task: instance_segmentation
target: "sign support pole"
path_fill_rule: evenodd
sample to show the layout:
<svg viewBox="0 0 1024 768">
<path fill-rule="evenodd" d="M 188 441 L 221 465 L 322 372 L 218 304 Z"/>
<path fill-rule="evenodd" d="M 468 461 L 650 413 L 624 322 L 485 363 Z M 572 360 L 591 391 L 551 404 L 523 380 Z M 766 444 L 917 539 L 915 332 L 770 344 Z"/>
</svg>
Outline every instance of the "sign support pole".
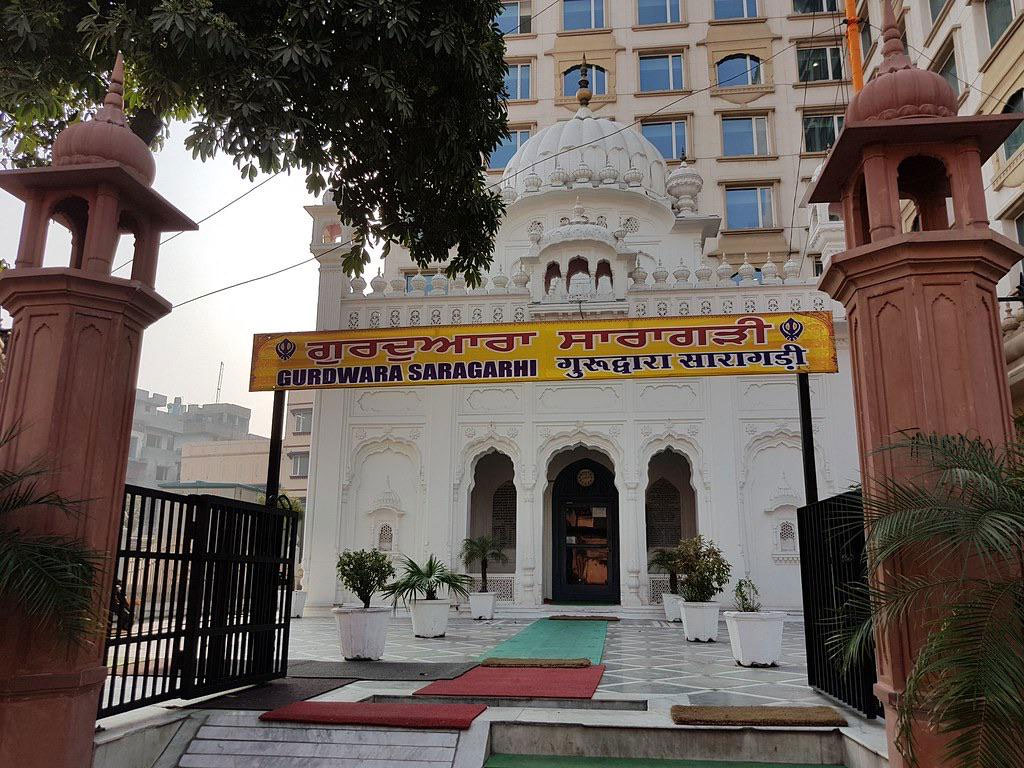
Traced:
<svg viewBox="0 0 1024 768">
<path fill-rule="evenodd" d="M 811 406 L 809 380 L 809 373 L 797 373 L 801 442 L 805 496 L 805 505 L 810 505 L 818 502 L 818 495 Z"/>
<path fill-rule="evenodd" d="M 265 498 L 267 506 L 277 506 L 277 499 L 280 489 L 280 472 L 285 408 L 286 390 L 274 390 L 270 443 L 266 485 L 265 492 Z"/>
</svg>

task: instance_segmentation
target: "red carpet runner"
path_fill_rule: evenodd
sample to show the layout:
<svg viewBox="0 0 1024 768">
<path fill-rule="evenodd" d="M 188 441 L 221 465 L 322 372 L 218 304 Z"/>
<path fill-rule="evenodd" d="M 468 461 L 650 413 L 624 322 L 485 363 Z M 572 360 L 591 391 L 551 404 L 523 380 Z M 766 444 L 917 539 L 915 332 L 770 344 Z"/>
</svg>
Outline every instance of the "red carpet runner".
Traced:
<svg viewBox="0 0 1024 768">
<path fill-rule="evenodd" d="M 385 703 L 349 702 L 320 702 L 300 701 L 262 714 L 259 720 L 318 724 L 369 725 L 410 728 L 452 729 L 465 730 L 469 728 L 473 720 L 486 709 L 486 705 L 466 704 Z"/>
<path fill-rule="evenodd" d="M 496 697 L 511 698 L 565 698 L 584 699 L 591 698 L 596 690 L 605 669 L 602 664 L 584 668 L 507 668 L 477 667 L 454 679 L 436 681 L 417 691 L 415 695 Z"/>
</svg>

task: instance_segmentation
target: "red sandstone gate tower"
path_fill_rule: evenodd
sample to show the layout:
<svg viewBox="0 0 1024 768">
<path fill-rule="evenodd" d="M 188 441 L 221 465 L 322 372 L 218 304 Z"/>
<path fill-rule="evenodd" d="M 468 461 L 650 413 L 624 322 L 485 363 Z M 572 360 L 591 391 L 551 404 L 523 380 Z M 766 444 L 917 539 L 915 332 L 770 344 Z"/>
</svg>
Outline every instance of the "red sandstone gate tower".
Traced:
<svg viewBox="0 0 1024 768">
<path fill-rule="evenodd" d="M 808 201 L 841 203 L 848 250 L 834 257 L 822 280 L 822 289 L 847 306 L 863 481 L 870 492 L 880 479 L 907 472 L 893 453 L 876 451 L 908 432 L 964 433 L 1002 444 L 1013 438 L 1011 403 L 994 290 L 997 282 L 1024 254 L 1024 249 L 988 227 L 981 166 L 1020 122 L 1022 115 L 957 117 L 957 99 L 942 76 L 913 67 L 903 49 L 890 2 L 884 2 L 884 59 L 877 77 L 850 101 L 844 128 Z M 886 709 L 890 766 L 905 766 L 895 746 L 895 709 L 925 630 L 920 624 L 893 628 L 876 636 L 878 665 L 876 692 Z M 941 766 L 942 741 L 920 719 L 916 726 L 921 766 Z M 915 205 L 921 231 L 904 232 L 905 203 Z M 904 564 L 907 575 L 926 564 Z"/>
<path fill-rule="evenodd" d="M 16 266 L 0 275 L 0 302 L 14 318 L 6 376 L 0 390 L 0 432 L 17 427 L 17 436 L 0 455 L 0 467 L 18 467 L 40 457 L 56 469 L 52 488 L 67 498 L 84 500 L 79 519 L 52 513 L 23 514 L 6 522 L 26 532 L 69 535 L 107 556 L 107 566 L 96 589 L 97 606 L 105 612 L 109 603 L 142 333 L 145 328 L 170 311 L 170 304 L 154 291 L 160 232 L 197 229 L 194 223 L 150 188 L 155 175 L 155 161 L 145 144 L 128 129 L 122 109 L 123 64 L 119 55 L 104 104 L 93 120 L 70 126 L 55 139 L 52 167 L 0 172 L 0 187 L 26 202 Z M 24 768 L 70 768 L 90 765 L 98 695 L 106 677 L 104 658 L 105 626 L 99 626 L 89 645 L 75 649 L 25 618 L 13 606 L 0 606 L 0 765 Z M 63 223 L 73 233 L 69 267 L 42 267 L 49 221 Z M 136 238 L 131 279 L 110 276 L 119 236 L 130 233 Z"/>
</svg>

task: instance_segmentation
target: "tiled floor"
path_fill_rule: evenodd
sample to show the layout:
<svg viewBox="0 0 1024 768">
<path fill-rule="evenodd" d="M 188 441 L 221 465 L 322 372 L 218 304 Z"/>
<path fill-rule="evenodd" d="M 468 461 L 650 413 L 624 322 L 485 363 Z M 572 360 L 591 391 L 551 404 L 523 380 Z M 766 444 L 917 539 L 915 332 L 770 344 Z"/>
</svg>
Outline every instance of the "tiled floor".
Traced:
<svg viewBox="0 0 1024 768">
<path fill-rule="evenodd" d="M 782 661 L 776 669 L 750 669 L 739 667 L 733 661 L 724 622 L 717 643 L 687 643 L 683 638 L 681 625 L 649 620 L 625 620 L 610 624 L 603 661 L 607 668 L 597 693 L 604 696 L 672 696 L 673 702 L 712 705 L 742 705 L 800 703 L 820 703 L 824 700 L 807 687 L 802 626 L 795 621 L 785 624 Z M 384 659 L 399 661 L 472 661 L 493 646 L 521 630 L 530 620 L 499 619 L 482 622 L 452 617 L 445 639 L 414 638 L 409 617 L 400 615 L 392 618 Z M 292 621 L 290 651 L 291 659 L 340 660 L 340 653 L 334 620 L 312 618 Z"/>
</svg>

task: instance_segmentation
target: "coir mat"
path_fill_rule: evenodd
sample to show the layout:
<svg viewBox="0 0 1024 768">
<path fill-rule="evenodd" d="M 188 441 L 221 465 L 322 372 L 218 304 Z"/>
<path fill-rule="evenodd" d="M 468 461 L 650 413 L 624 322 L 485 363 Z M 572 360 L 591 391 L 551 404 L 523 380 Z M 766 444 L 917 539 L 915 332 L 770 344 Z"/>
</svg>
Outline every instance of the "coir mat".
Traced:
<svg viewBox="0 0 1024 768">
<path fill-rule="evenodd" d="M 417 691 L 415 695 L 493 697 L 531 699 L 562 698 L 588 699 L 592 697 L 599 684 L 605 668 L 602 664 L 583 668 L 554 668 L 520 667 L 515 668 L 477 667 L 455 679 L 436 681 Z"/>
<path fill-rule="evenodd" d="M 260 720 L 274 722 L 292 722 L 316 724 L 353 725 L 367 725 L 406 728 L 445 729 L 467 730 L 473 720 L 486 709 L 486 705 L 474 704 L 381 703 L 359 702 L 317 702 L 301 701 L 261 714 Z"/>
</svg>

